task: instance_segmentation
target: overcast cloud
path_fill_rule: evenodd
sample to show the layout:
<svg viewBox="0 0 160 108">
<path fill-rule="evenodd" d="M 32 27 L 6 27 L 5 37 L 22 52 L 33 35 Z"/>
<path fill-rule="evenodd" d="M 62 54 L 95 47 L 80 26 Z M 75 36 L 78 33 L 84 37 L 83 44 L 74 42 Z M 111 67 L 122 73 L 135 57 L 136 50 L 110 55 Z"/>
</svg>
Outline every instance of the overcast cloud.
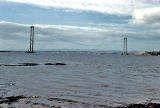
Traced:
<svg viewBox="0 0 160 108">
<path fill-rule="evenodd" d="M 100 1 L 94 0 L 4 0 L 0 2 L 0 41 L 0 50 L 28 50 L 29 46 L 29 27 L 34 24 L 35 28 L 35 46 L 36 50 L 121 50 L 123 46 L 123 37 L 128 37 L 129 43 L 129 50 L 158 50 L 160 39 L 160 0 L 98 0 Z"/>
<path fill-rule="evenodd" d="M 86 48 L 89 47 L 89 49 L 97 49 L 98 47 L 102 47 L 102 49 L 104 48 L 106 44 L 104 43 L 110 43 L 112 42 L 121 40 L 121 37 L 116 37 L 117 34 L 122 34 L 122 32 L 120 31 L 115 32 L 113 31 L 102 28 L 103 29 L 98 28 L 82 27 L 71 26 L 57 25 L 35 25 L 35 35 L 36 45 L 37 49 L 41 49 L 45 49 L 45 45 L 44 48 L 42 46 L 42 44 L 52 46 L 51 49 L 69 49 L 75 47 L 75 51 L 77 49 L 83 48 L 82 49 L 86 47 Z M 0 39 L 5 41 L 6 42 L 14 41 L 17 42 L 21 41 L 23 43 L 13 43 L 18 45 L 21 44 L 22 44 L 23 47 L 25 43 L 25 49 L 28 45 L 29 41 L 29 35 L 30 25 L 24 24 L 20 24 L 8 22 L 0 22 Z M 6 46 L 9 46 L 6 44 L 5 42 Z M 0 43 L 3 44 L 5 43 Z M 12 48 L 15 49 L 17 48 Z"/>
<path fill-rule="evenodd" d="M 123 31 L 117 29 L 116 31 L 105 28 L 97 28 L 69 26 L 59 25 L 35 25 L 35 45 L 37 50 L 45 50 L 46 48 L 50 50 L 58 50 L 56 49 L 65 50 L 71 49 L 78 50 L 85 50 L 89 49 L 90 50 L 94 49 L 103 50 L 107 49 L 110 50 L 115 49 L 113 50 L 119 49 L 119 51 L 122 47 L 123 40 L 123 36 L 127 36 L 130 40 L 131 42 L 133 39 L 133 45 L 135 44 L 134 41 L 139 40 L 139 44 L 141 40 L 146 40 L 146 42 L 151 39 L 154 41 L 159 42 L 160 38 L 158 35 L 160 32 L 159 30 L 157 31 L 134 32 L 128 31 L 128 30 L 124 28 Z M 20 24 L 8 22 L 0 22 L 0 40 L 3 40 L 4 43 L 1 43 L 0 47 L 2 50 L 4 45 L 11 50 L 11 49 L 18 50 L 26 50 L 29 46 L 29 35 L 30 25 L 24 24 Z M 15 47 L 17 46 L 22 46 L 20 47 Z M 137 46 L 133 47 L 134 48 Z"/>
<path fill-rule="evenodd" d="M 21 3 L 26 3 L 38 5 L 43 6 L 55 7 L 59 7 L 75 9 L 84 10 L 95 11 L 104 13 L 117 14 L 131 14 L 134 10 L 135 9 L 142 9 L 150 7 L 158 7 L 160 6 L 159 2 L 160 2 L 159 0 L 7 0 L 9 1 Z"/>
</svg>

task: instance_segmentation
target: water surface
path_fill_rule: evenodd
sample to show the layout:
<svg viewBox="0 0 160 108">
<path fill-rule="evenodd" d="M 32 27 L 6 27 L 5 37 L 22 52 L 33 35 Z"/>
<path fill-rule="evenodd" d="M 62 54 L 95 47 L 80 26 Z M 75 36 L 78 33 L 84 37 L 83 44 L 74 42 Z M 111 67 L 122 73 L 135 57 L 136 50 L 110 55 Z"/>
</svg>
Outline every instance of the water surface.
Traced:
<svg viewBox="0 0 160 108">
<path fill-rule="evenodd" d="M 160 56 L 136 56 L 132 55 L 126 56 L 122 56 L 119 54 L 111 54 L 107 53 L 101 54 L 98 52 L 66 52 L 60 51 L 62 52 L 39 52 L 31 54 L 26 53 L 22 52 L 0 52 L 0 64 L 32 63 L 37 63 L 42 64 L 50 62 L 52 63 L 59 62 L 65 63 L 68 65 L 60 66 L 47 66 L 43 65 L 33 66 L 20 66 L 0 66 L 0 97 L 16 96 L 21 95 L 28 96 L 37 96 L 42 97 L 34 101 L 42 103 L 57 104 L 61 104 L 65 106 L 70 107 L 71 105 L 66 102 L 61 103 L 57 103 L 53 100 L 49 102 L 48 98 L 56 98 L 72 100 L 78 102 L 76 105 L 81 106 L 80 103 L 87 103 L 89 106 L 99 105 L 99 108 L 101 105 L 112 106 L 119 106 L 134 103 L 144 103 L 155 102 L 159 103 L 160 101 Z"/>
</svg>

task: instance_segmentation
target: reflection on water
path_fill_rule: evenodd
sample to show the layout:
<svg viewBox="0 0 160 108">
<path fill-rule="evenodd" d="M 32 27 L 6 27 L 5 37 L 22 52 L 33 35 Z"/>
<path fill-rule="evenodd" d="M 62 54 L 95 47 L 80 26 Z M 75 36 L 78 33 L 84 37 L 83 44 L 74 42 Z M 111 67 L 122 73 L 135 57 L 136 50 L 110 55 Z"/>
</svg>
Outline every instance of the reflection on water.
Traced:
<svg viewBox="0 0 160 108">
<path fill-rule="evenodd" d="M 13 67 L 3 66 L 0 67 L 0 97 L 17 96 L 22 95 L 27 97 L 32 96 L 40 96 L 39 100 L 37 99 L 36 101 L 40 101 L 41 103 L 45 103 L 52 104 L 50 103 L 63 104 L 61 103 L 56 103 L 56 100 L 52 101 L 47 99 L 52 99 L 54 98 L 74 101 L 77 106 L 78 102 L 82 104 L 85 103 L 89 105 L 114 106 L 124 105 L 132 103 L 156 102 L 160 102 L 160 64 L 160 56 L 132 56 L 134 55 L 126 56 L 122 56 L 119 54 L 105 54 L 101 55 L 96 52 L 38 52 L 33 54 L 29 54 L 22 52 L 0 52 L 0 64 L 5 64 L 28 63 L 36 63 L 40 64 L 49 63 L 55 63 L 59 62 L 68 64 L 63 66 L 49 65 L 41 65 L 24 67 L 22 66 L 17 66 Z M 63 105 L 69 105 L 68 102 L 64 102 Z"/>
</svg>

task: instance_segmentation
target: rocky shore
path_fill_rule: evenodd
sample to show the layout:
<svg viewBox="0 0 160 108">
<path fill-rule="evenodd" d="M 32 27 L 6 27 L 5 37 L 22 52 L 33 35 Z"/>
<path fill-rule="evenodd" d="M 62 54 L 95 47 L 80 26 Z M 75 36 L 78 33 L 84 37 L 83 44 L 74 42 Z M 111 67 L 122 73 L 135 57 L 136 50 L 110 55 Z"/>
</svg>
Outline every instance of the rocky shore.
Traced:
<svg viewBox="0 0 160 108">
<path fill-rule="evenodd" d="M 23 107 L 28 108 L 73 108 L 75 107 L 70 107 L 58 105 L 54 105 L 41 102 L 33 102 L 30 100 L 41 98 L 37 96 L 24 97 L 26 96 L 12 96 L 10 97 L 0 97 L 0 108 L 5 108 L 3 107 L 10 108 L 25 108 Z M 89 108 L 87 107 L 96 108 L 160 108 L 160 103 L 156 103 L 140 104 L 132 104 L 125 106 L 117 107 L 113 107 L 105 105 L 90 105 L 92 104 L 77 101 L 65 99 L 57 98 L 49 98 L 46 100 L 52 101 L 50 102 L 54 101 L 58 101 L 60 103 L 68 102 L 66 103 L 71 104 L 78 104 L 83 105 L 79 108 Z"/>
<path fill-rule="evenodd" d="M 127 106 L 119 107 L 115 107 L 118 108 L 160 108 L 160 104 L 156 103 L 149 103 L 147 104 L 132 104 Z"/>
<path fill-rule="evenodd" d="M 0 64 L 0 66 L 32 66 L 45 65 L 49 66 L 50 65 L 68 65 L 64 63 L 45 63 L 41 64 L 37 63 L 17 63 L 15 64 Z"/>
<path fill-rule="evenodd" d="M 156 56 L 160 55 L 160 51 L 154 51 L 148 52 L 150 51 L 143 51 L 145 52 L 139 52 L 134 54 L 137 55 L 145 55 L 145 56 L 149 55 Z"/>
</svg>

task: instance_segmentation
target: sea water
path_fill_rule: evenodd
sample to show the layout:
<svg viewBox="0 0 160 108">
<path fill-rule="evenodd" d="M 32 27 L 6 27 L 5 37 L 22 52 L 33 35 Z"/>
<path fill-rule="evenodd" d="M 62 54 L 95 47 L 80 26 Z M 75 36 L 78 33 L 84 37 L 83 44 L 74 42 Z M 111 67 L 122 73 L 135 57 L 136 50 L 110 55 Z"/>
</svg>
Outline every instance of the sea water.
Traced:
<svg viewBox="0 0 160 108">
<path fill-rule="evenodd" d="M 160 102 L 160 56 L 137 56 L 133 55 L 123 56 L 119 53 L 109 53 L 81 51 L 54 51 L 52 52 L 37 52 L 32 54 L 23 52 L 0 52 L 0 64 L 6 64 L 29 63 L 36 63 L 41 64 L 36 66 L 0 66 L 0 97 L 20 96 L 21 95 L 28 97 L 32 96 L 36 96 L 40 98 L 29 101 L 35 101 L 41 103 L 54 104 L 62 105 L 68 107 L 73 107 L 78 106 L 77 108 L 81 106 L 84 107 L 83 104 L 88 105 L 85 107 L 97 106 L 101 107 L 106 106 L 121 106 L 134 103 L 139 103 Z M 64 63 L 68 65 L 42 65 L 48 63 L 55 63 L 57 62 Z M 65 99 L 61 102 L 56 100 L 49 101 L 48 98 Z M 72 104 L 65 100 L 73 100 Z"/>
</svg>

